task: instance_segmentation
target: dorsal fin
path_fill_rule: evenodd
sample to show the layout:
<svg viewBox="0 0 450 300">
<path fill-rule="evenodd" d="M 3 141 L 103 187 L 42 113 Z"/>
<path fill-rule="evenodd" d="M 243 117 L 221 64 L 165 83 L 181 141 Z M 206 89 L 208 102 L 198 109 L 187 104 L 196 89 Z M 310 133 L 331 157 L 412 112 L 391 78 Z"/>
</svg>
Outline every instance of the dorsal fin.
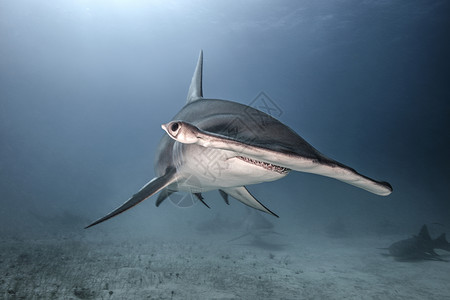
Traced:
<svg viewBox="0 0 450 300">
<path fill-rule="evenodd" d="M 431 240 L 431 237 L 430 236 L 426 225 L 423 225 L 420 231 L 419 236 L 421 238 L 425 240 Z"/>
<path fill-rule="evenodd" d="M 189 103 L 203 98 L 202 85 L 202 76 L 203 56 L 203 52 L 201 49 L 200 54 L 198 60 L 197 65 L 192 78 L 187 97 L 187 103 Z"/>
</svg>

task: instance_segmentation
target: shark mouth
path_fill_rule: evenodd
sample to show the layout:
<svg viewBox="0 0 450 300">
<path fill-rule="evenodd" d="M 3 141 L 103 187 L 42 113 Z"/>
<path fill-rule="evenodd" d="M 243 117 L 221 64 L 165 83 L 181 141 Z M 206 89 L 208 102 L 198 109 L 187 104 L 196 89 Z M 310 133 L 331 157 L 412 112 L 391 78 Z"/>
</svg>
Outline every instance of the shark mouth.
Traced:
<svg viewBox="0 0 450 300">
<path fill-rule="evenodd" d="M 286 174 L 290 172 L 292 170 L 291 169 L 283 167 L 269 163 L 257 160 L 242 156 L 237 156 L 235 157 L 246 162 L 254 165 L 259 166 L 267 170 L 279 173 L 280 174 Z"/>
</svg>

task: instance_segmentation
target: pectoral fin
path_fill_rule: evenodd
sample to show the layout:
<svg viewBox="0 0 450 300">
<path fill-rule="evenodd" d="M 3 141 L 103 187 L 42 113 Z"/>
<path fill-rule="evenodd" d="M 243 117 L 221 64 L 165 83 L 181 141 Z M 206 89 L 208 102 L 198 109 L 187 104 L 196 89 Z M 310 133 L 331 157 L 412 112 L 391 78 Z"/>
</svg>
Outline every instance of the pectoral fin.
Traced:
<svg viewBox="0 0 450 300">
<path fill-rule="evenodd" d="M 160 191 L 176 180 L 176 168 L 169 168 L 163 176 L 154 178 L 149 182 L 128 200 L 123 204 L 105 216 L 97 220 L 84 228 L 86 229 L 105 221 L 127 210 Z"/>
</svg>

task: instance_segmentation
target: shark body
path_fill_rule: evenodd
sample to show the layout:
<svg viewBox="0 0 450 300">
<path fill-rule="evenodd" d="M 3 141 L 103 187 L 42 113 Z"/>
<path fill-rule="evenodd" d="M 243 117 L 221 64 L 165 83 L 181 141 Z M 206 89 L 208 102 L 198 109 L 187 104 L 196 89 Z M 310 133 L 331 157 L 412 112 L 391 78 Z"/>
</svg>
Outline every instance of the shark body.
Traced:
<svg viewBox="0 0 450 300">
<path fill-rule="evenodd" d="M 438 238 L 432 239 L 429 233 L 427 226 L 423 225 L 418 235 L 415 235 L 410 238 L 398 241 L 392 244 L 387 248 L 381 248 L 389 251 L 388 256 L 392 256 L 395 260 L 402 261 L 431 260 L 445 261 L 433 250 L 438 249 L 450 251 L 450 244 L 446 239 L 445 233 L 441 234 Z"/>
<path fill-rule="evenodd" d="M 119 214 L 160 191 L 156 204 L 158 206 L 171 194 L 178 191 L 192 193 L 206 205 L 200 193 L 218 189 L 227 203 L 230 196 L 251 207 L 279 217 L 253 197 L 244 186 L 277 180 L 284 177 L 292 170 L 317 174 L 331 177 L 367 190 L 373 193 L 385 196 L 393 192 L 390 183 L 374 180 L 358 173 L 353 169 L 323 155 L 287 126 L 269 115 L 252 107 L 227 100 L 203 98 L 202 85 L 203 52 L 201 52 L 190 86 L 186 104 L 170 122 L 161 126 L 167 132 L 159 144 L 155 162 L 155 172 L 157 176 L 148 183 L 121 206 L 86 227 L 91 227 Z"/>
</svg>

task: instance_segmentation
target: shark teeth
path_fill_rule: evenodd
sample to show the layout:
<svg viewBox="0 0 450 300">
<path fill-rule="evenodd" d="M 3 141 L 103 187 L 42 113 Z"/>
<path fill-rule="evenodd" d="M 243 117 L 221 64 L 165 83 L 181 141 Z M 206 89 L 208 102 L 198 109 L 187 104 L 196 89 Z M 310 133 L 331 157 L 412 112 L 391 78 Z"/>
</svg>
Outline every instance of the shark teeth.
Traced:
<svg viewBox="0 0 450 300">
<path fill-rule="evenodd" d="M 285 174 L 290 172 L 292 170 L 291 169 L 283 167 L 269 163 L 242 156 L 236 156 L 236 158 L 240 159 L 248 163 L 262 167 L 267 170 L 276 172 L 280 174 Z"/>
</svg>

